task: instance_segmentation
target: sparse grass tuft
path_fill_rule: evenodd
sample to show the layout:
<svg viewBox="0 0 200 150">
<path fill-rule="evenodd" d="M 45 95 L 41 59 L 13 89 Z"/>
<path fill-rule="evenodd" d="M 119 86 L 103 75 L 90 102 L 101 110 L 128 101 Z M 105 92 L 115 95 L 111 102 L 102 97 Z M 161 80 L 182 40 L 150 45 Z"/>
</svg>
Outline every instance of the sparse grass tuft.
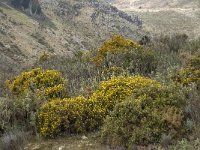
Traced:
<svg viewBox="0 0 200 150">
<path fill-rule="evenodd" d="M 24 150 L 25 146 L 27 143 L 29 138 L 28 137 L 30 136 L 26 135 L 28 134 L 22 131 L 17 131 L 17 130 L 15 131 L 11 131 L 7 133 L 6 133 L 1 137 L 0 138 L 0 149 L 3 150 Z"/>
</svg>

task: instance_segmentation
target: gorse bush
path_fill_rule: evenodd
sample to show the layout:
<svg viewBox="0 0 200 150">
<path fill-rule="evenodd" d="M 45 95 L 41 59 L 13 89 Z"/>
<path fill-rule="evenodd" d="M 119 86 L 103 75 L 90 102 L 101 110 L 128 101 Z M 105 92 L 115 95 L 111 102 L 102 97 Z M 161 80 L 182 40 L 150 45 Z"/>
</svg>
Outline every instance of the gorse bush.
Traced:
<svg viewBox="0 0 200 150">
<path fill-rule="evenodd" d="M 200 85 L 200 70 L 197 70 L 193 68 L 187 68 L 180 70 L 175 76 L 174 78 L 173 76 L 174 81 L 180 83 L 184 85 L 188 85 L 192 83 L 197 83 L 195 84 Z"/>
<path fill-rule="evenodd" d="M 93 93 L 89 99 L 85 99 L 84 97 L 79 97 L 70 99 L 58 100 L 54 100 L 50 102 L 45 104 L 40 110 L 38 120 L 39 118 L 39 127 L 40 133 L 44 136 L 55 136 L 63 132 L 63 131 L 75 133 L 95 130 L 102 126 L 104 118 L 112 111 L 114 106 L 118 103 L 124 101 L 126 98 L 134 93 L 139 96 L 142 88 L 148 93 L 148 88 L 153 88 L 157 89 L 160 85 L 159 83 L 153 80 L 146 78 L 138 76 L 134 77 L 124 77 L 116 77 L 112 79 L 107 81 L 103 81 L 99 86 L 97 90 Z"/>
<path fill-rule="evenodd" d="M 97 90 L 91 95 L 90 100 L 96 101 L 101 108 L 105 110 L 106 114 L 107 114 L 112 110 L 115 105 L 116 104 L 125 100 L 125 99 L 133 94 L 140 96 L 140 90 L 142 89 L 146 90 L 146 93 L 148 93 L 149 89 L 152 88 L 157 89 L 161 86 L 160 83 L 154 80 L 151 80 L 151 79 L 139 76 L 128 77 L 118 76 L 120 77 L 115 77 L 107 81 L 105 81 L 101 82 Z"/>
<path fill-rule="evenodd" d="M 126 39 L 123 37 L 119 35 L 113 35 L 109 40 L 105 41 L 102 45 L 98 50 L 95 56 L 93 61 L 97 66 L 102 67 L 110 68 L 115 67 L 121 67 L 125 70 L 132 74 L 133 73 L 138 73 L 146 75 L 156 71 L 158 60 L 156 53 L 149 49 L 146 49 L 142 46 L 132 40 Z"/>
<path fill-rule="evenodd" d="M 200 53 L 197 53 L 197 54 L 191 57 L 188 63 L 188 66 L 193 68 L 196 69 L 200 69 Z"/>
<path fill-rule="evenodd" d="M 9 126 L 12 126 L 13 124 L 18 125 L 22 128 L 31 131 L 35 133 L 37 132 L 37 114 L 40 107 L 44 104 L 52 99 L 59 98 L 63 98 L 67 95 L 66 92 L 65 81 L 62 77 L 61 73 L 55 70 L 43 70 L 39 68 L 32 70 L 28 72 L 23 72 L 18 76 L 11 80 L 6 81 L 6 84 L 11 94 L 9 101 L 8 100 L 6 104 L 3 100 L 1 103 L 3 104 L 2 107 L 4 107 L 5 111 L 3 122 L 0 121 L 0 126 L 5 130 L 7 130 Z M 0 107 L 1 109 L 1 104 L 0 103 Z"/>
<path fill-rule="evenodd" d="M 54 100 L 48 103 L 41 107 L 38 117 L 39 121 L 39 131 L 43 136 L 50 137 L 54 137 L 57 135 L 62 134 L 62 132 L 73 133 L 82 133 L 88 131 L 90 131 L 96 129 L 99 125 L 99 119 L 103 119 L 101 115 L 101 109 L 97 107 L 93 101 L 88 100 L 83 97 L 77 97 L 75 98 L 66 99 L 60 100 Z"/>
<path fill-rule="evenodd" d="M 68 129 L 69 131 L 80 132 L 83 130 L 84 130 L 83 123 L 83 119 L 84 119 L 82 115 L 85 110 L 84 111 L 85 106 L 84 105 L 86 101 L 86 99 L 82 97 L 79 97 L 75 99 L 59 100 L 53 100 L 50 102 L 41 107 L 38 117 L 39 121 L 39 129 L 40 133 L 44 136 L 54 136 L 62 131 L 64 131 Z"/>
<path fill-rule="evenodd" d="M 162 135 L 166 134 L 171 136 L 173 138 L 178 138 L 183 136 L 186 132 L 186 128 L 184 125 L 184 114 L 182 110 L 185 105 L 185 98 L 183 93 L 178 91 L 180 90 L 173 86 L 172 87 L 158 86 L 153 86 L 143 90 L 144 89 L 139 90 L 135 93 L 129 98 L 122 102 L 117 104 L 114 109 L 106 119 L 101 131 L 101 135 L 104 142 L 111 145 L 115 147 L 120 146 L 130 149 L 136 144 L 142 145 L 152 143 L 159 143 L 161 139 Z"/>
<path fill-rule="evenodd" d="M 102 45 L 98 50 L 96 55 L 94 59 L 95 64 L 102 63 L 104 62 L 106 58 L 108 53 L 120 53 L 125 52 L 131 49 L 136 49 L 138 48 L 139 49 L 143 47 L 141 46 L 135 42 L 131 40 L 126 39 L 119 35 L 115 35 L 113 36 L 102 44 Z M 108 63 L 107 61 L 106 63 Z"/>
<path fill-rule="evenodd" d="M 195 55 L 197 56 L 192 56 L 190 60 L 189 60 L 187 65 L 186 68 L 184 68 L 178 71 L 172 78 L 175 82 L 185 85 L 188 85 L 194 83 L 196 84 L 198 89 L 200 88 L 200 54 Z"/>
<path fill-rule="evenodd" d="M 13 80 L 10 80 L 6 81 L 6 85 L 7 85 L 11 93 L 15 96 L 23 96 L 26 92 L 30 90 L 35 93 L 39 96 L 42 95 L 48 98 L 62 98 L 66 96 L 66 91 L 64 86 L 65 82 L 64 78 L 62 78 L 62 74 L 59 72 L 55 70 L 43 70 L 39 68 L 35 69 L 34 69 L 28 72 L 24 72 L 22 73 Z"/>
</svg>

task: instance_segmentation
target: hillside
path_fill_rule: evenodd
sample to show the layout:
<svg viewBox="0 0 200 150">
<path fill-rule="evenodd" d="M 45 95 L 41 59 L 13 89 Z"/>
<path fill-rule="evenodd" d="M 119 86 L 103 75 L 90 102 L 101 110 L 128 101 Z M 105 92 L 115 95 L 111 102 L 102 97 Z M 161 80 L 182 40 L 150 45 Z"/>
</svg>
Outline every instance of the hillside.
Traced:
<svg viewBox="0 0 200 150">
<path fill-rule="evenodd" d="M 200 150 L 200 16 L 200 9 L 195 1 L 183 0 L 77 0 L 0 0 L 0 150 Z"/>
<path fill-rule="evenodd" d="M 166 8 L 190 8 L 192 7 L 197 8 L 199 3 L 198 0 L 150 0 L 152 1 L 146 0 L 111 0 L 108 2 L 112 3 L 121 8 L 129 10 L 136 9 L 158 9 L 160 10 Z"/>
<path fill-rule="evenodd" d="M 152 1 L 144 0 L 112 0 L 111 3 L 118 8 L 129 13 L 133 13 L 138 15 L 143 21 L 145 29 L 150 32 L 155 33 L 171 34 L 176 33 L 185 33 L 191 36 L 192 37 L 196 37 L 200 35 L 200 23 L 199 12 L 200 14 L 199 4 L 198 0 L 150 0 Z"/>
<path fill-rule="evenodd" d="M 12 70 L 16 71 L 19 70 L 19 66 L 32 63 L 35 60 L 44 52 L 57 55 L 70 55 L 73 51 L 80 50 L 86 50 L 96 48 L 98 44 L 99 44 L 111 34 L 119 33 L 128 37 L 133 38 L 138 37 L 140 29 L 142 25 L 137 16 L 130 16 L 107 3 L 95 0 L 82 0 L 78 1 L 74 0 L 46 0 L 40 1 L 40 5 L 43 14 L 40 17 L 38 14 L 30 16 L 27 12 L 28 10 L 24 8 L 20 10 L 21 6 L 14 8 L 8 0 L 0 1 L 0 19 L 1 17 L 0 26 L 0 70 L 4 72 L 9 72 Z"/>
</svg>

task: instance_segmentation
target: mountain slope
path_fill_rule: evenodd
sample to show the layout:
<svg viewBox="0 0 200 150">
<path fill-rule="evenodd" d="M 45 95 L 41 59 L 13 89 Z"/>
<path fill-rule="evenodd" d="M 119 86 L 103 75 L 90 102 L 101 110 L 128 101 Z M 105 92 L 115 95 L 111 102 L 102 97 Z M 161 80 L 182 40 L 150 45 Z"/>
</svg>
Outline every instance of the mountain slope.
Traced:
<svg viewBox="0 0 200 150">
<path fill-rule="evenodd" d="M 43 16 L 30 16 L 26 14 L 27 9 L 17 10 L 10 5 L 9 1 L 4 0 L 4 1 L 0 3 L 0 16 L 1 20 L 0 25 L 0 56 L 6 61 L 0 62 L 0 70 L 8 71 L 10 69 L 14 69 L 19 67 L 15 65 L 28 64 L 35 60 L 44 52 L 60 55 L 70 55 L 73 51 L 80 50 L 86 50 L 95 48 L 105 39 L 111 35 L 109 34 L 119 33 L 130 38 L 136 38 L 140 35 L 139 33 L 142 26 L 140 19 L 136 16 L 130 16 L 107 3 L 96 0 L 42 0 L 40 3 L 43 14 Z"/>
<path fill-rule="evenodd" d="M 137 14 L 143 21 L 145 29 L 150 32 L 159 34 L 161 33 L 166 34 L 181 33 L 185 33 L 189 35 L 191 36 L 189 37 L 195 37 L 200 36 L 200 18 L 199 16 L 200 12 L 199 5 L 200 1 L 196 0 L 150 0 L 152 1 L 146 0 L 111 0 L 110 2 L 119 9 L 131 14 L 132 13 Z"/>
<path fill-rule="evenodd" d="M 134 9 L 138 9 L 139 7 L 143 9 L 155 9 L 172 8 L 185 8 L 192 7 L 197 8 L 199 3 L 198 0 L 150 0 L 152 1 L 146 0 L 111 0 L 109 2 L 121 8 L 129 10 Z"/>
</svg>

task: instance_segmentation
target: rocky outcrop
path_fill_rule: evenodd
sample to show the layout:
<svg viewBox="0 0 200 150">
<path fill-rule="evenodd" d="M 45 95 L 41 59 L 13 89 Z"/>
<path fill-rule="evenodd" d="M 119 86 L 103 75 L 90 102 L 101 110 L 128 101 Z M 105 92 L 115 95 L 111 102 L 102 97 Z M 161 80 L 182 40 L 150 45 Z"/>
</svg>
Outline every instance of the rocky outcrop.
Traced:
<svg viewBox="0 0 200 150">
<path fill-rule="evenodd" d="M 92 9 L 93 11 L 93 13 L 91 15 L 91 19 L 92 23 L 97 24 L 96 22 L 98 18 L 99 17 L 103 16 L 104 18 L 108 18 L 109 15 L 110 19 L 107 24 L 108 24 L 115 18 L 114 20 L 120 20 L 118 19 L 125 20 L 129 23 L 136 25 L 138 28 L 142 28 L 143 23 L 141 19 L 138 16 L 134 15 L 130 15 L 122 11 L 111 5 L 105 1 L 97 0 L 81 0 L 77 1 L 73 0 L 60 0 L 62 1 L 57 1 L 58 3 L 56 9 L 53 11 L 55 11 L 57 15 L 66 17 L 70 20 L 75 17 L 79 16 L 84 9 Z"/>
<path fill-rule="evenodd" d="M 11 3 L 13 6 L 17 8 L 25 11 L 31 15 L 31 16 L 34 15 L 40 15 L 41 13 L 41 9 L 40 4 L 38 0 L 12 0 Z"/>
<path fill-rule="evenodd" d="M 107 5 L 101 2 L 102 3 L 98 2 L 100 1 L 90 0 L 90 5 L 95 8 L 98 12 L 100 12 L 104 14 L 110 14 L 114 16 L 115 17 L 116 15 L 123 19 L 136 25 L 140 28 L 142 28 L 142 25 L 143 23 L 141 19 L 139 19 L 139 17 L 135 15 L 129 15 L 126 13 L 122 11 L 111 5 Z M 94 19 L 97 15 L 96 11 L 95 14 L 92 15 L 92 19 L 94 20 Z"/>
</svg>

